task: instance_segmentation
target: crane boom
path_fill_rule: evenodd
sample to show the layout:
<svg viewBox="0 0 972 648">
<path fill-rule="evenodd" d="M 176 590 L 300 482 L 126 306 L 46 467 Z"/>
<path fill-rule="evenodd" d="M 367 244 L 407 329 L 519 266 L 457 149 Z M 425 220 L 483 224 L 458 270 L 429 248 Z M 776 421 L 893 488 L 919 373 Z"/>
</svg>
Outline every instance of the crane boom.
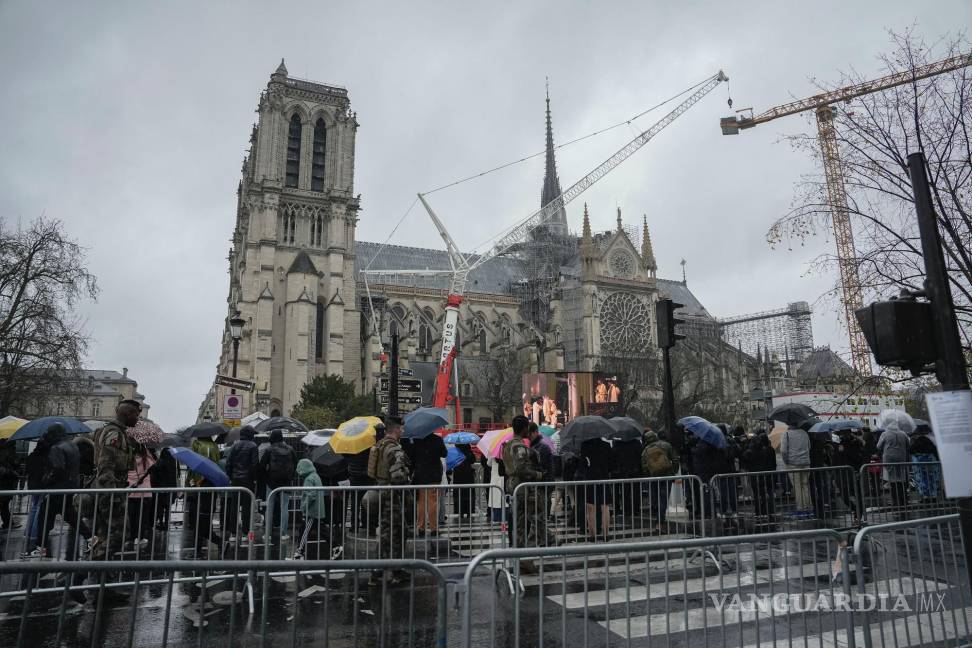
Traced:
<svg viewBox="0 0 972 648">
<path fill-rule="evenodd" d="M 547 222 L 559 209 L 577 197 L 636 152 L 655 136 L 721 83 L 729 79 L 720 69 L 688 97 L 660 120 L 639 135 L 558 196 L 502 235 L 493 248 L 476 259 L 470 266 L 471 270 L 508 251 L 525 238 L 531 231 Z"/>
<path fill-rule="evenodd" d="M 832 104 L 845 101 L 972 65 L 972 54 L 963 54 L 868 81 L 840 88 L 772 108 L 754 117 L 728 117 L 720 119 L 720 126 L 724 135 L 735 135 L 740 131 L 778 118 L 811 110 L 815 111 L 818 130 L 818 139 L 823 162 L 836 246 L 844 308 L 853 368 L 862 375 L 869 375 L 871 371 L 870 349 L 854 314 L 862 305 L 862 291 L 858 270 L 856 254 L 836 131 L 834 124 Z"/>
<path fill-rule="evenodd" d="M 741 129 L 749 128 L 782 117 L 800 113 L 842 101 L 846 101 L 872 93 L 889 89 L 901 85 L 972 65 L 972 54 L 964 54 L 907 70 L 901 71 L 872 80 L 836 89 L 772 108 L 754 117 L 738 117 L 735 126 Z"/>
</svg>

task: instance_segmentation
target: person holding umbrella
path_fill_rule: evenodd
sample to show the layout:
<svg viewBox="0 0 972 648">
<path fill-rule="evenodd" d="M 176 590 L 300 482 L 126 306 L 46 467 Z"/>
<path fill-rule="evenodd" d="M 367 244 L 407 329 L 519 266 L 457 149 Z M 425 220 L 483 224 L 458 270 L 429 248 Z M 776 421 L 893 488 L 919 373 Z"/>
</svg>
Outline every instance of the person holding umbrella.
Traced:
<svg viewBox="0 0 972 648">
<path fill-rule="evenodd" d="M 282 431 L 278 429 L 270 431 L 270 447 L 260 460 L 260 467 L 258 471 L 265 481 L 268 492 L 280 488 L 285 488 L 291 485 L 297 462 L 294 450 L 284 440 Z M 279 499 L 272 511 L 271 520 L 265 524 L 265 531 L 271 531 L 279 526 L 281 530 L 281 540 L 286 540 L 288 536 L 288 529 L 289 497 L 287 491 L 281 491 Z"/>
<path fill-rule="evenodd" d="M 476 459 L 468 443 L 462 443 L 455 446 L 463 459 L 452 468 L 453 484 L 458 485 L 472 485 L 475 481 L 474 467 Z M 475 490 L 471 488 L 456 489 L 454 501 L 454 512 L 460 519 L 469 517 L 475 514 L 476 504 Z"/>
<path fill-rule="evenodd" d="M 797 514 L 809 515 L 812 509 L 809 475 L 806 469 L 810 467 L 810 438 L 804 426 L 808 421 L 816 422 L 814 412 L 806 407 L 793 404 L 788 404 L 776 408 L 769 415 L 770 419 L 780 421 L 788 426 L 782 435 L 780 445 L 781 455 L 785 469 L 797 471 L 789 473 L 793 489 Z"/>
</svg>

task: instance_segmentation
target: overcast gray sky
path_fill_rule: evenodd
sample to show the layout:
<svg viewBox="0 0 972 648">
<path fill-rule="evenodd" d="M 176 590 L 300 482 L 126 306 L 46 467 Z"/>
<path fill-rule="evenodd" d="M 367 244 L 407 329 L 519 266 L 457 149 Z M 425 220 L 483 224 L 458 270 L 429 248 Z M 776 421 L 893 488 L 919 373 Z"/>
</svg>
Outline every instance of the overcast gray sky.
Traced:
<svg viewBox="0 0 972 648">
<path fill-rule="evenodd" d="M 865 74 L 882 72 L 876 55 L 890 46 L 886 30 L 913 26 L 930 41 L 972 23 L 972 4 L 964 0 L 769 2 L 480 2 L 294 2 L 45 2 L 0 0 L 0 60 L 5 61 L 5 100 L 0 103 L 0 216 L 28 221 L 42 213 L 64 220 L 71 234 L 89 248 L 89 262 L 103 289 L 98 302 L 82 307 L 94 340 L 87 366 L 106 369 L 128 367 L 164 428 L 190 423 L 214 375 L 228 286 L 226 257 L 235 217 L 235 192 L 259 93 L 283 56 L 292 75 L 346 86 L 359 119 L 355 190 L 363 195 L 358 238 L 383 241 L 418 192 L 542 149 L 544 77 L 549 75 L 556 141 L 563 142 L 637 113 L 724 68 L 736 107 L 767 108 L 815 92 L 809 77 L 829 80 L 852 67 Z M 584 196 L 597 230 L 612 227 L 617 205 L 632 222 L 647 213 L 661 277 L 678 278 L 685 257 L 689 285 L 713 314 L 723 316 L 774 308 L 798 299 L 814 302 L 831 284 L 832 276 L 806 276 L 809 260 L 832 245 L 829 236 L 791 250 L 770 248 L 764 240 L 768 225 L 789 208 L 799 176 L 814 170 L 812 160 L 780 140 L 784 135 L 813 129 L 808 118 L 790 117 L 731 138 L 720 136 L 717 120 L 728 113 L 724 86 L 715 91 Z M 475 246 L 539 207 L 543 159 L 539 158 L 431 197 L 462 246 Z M 634 136 L 633 128 L 621 128 L 558 152 L 560 180 L 565 188 Z M 415 209 L 394 242 L 435 247 L 439 241 L 424 214 Z M 820 308 L 813 319 L 816 342 L 847 350 L 836 312 Z M 572 227 L 580 229 L 580 202 L 567 208 Z M 658 111 L 637 122 L 644 129 L 664 113 Z"/>
</svg>

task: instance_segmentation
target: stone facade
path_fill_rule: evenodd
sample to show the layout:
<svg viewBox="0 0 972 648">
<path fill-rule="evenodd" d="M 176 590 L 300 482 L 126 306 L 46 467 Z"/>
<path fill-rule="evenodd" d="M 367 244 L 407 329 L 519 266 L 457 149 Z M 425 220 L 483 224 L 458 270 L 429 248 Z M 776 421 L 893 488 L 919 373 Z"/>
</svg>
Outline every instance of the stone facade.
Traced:
<svg viewBox="0 0 972 648">
<path fill-rule="evenodd" d="M 238 191 L 237 220 L 229 256 L 230 284 L 218 374 L 232 375 L 233 345 L 227 322 L 237 311 L 246 322 L 239 348 L 237 376 L 255 383 L 254 391 L 244 395 L 246 412 L 287 413 L 298 402 L 301 386 L 318 374 L 337 374 L 356 382 L 360 381 L 359 316 L 356 308 L 353 247 L 360 197 L 353 194 L 355 136 L 358 126 L 346 89 L 290 77 L 282 60 L 260 98 L 257 123 L 253 129 Z M 228 389 L 214 387 L 206 399 L 220 404 Z"/>
<path fill-rule="evenodd" d="M 26 410 L 20 414 L 25 418 L 32 419 L 45 416 L 67 416 L 85 420 L 111 420 L 114 416 L 115 408 L 120 401 L 128 399 L 135 400 L 142 404 L 144 418 L 150 418 L 149 405 L 145 402 L 145 398 L 138 390 L 137 382 L 128 375 L 128 368 L 123 368 L 121 372 L 109 370 L 82 369 L 76 373 L 65 376 L 61 382 L 62 387 L 41 399 L 28 403 Z"/>
</svg>

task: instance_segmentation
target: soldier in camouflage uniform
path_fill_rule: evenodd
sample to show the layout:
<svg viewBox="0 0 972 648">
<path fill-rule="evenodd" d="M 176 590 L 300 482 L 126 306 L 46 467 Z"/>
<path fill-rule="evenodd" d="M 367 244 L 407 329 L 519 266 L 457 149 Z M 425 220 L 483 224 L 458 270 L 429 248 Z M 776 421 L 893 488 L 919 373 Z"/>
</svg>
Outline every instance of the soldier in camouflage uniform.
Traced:
<svg viewBox="0 0 972 648">
<path fill-rule="evenodd" d="M 410 483 L 411 475 L 411 465 L 400 443 L 402 432 L 402 420 L 393 416 L 386 421 L 386 434 L 370 451 L 368 466 L 368 474 L 381 486 L 393 485 L 398 486 Z M 404 557 L 404 538 L 406 531 L 404 515 L 406 503 L 406 494 L 404 490 L 379 490 L 379 558 L 400 559 Z M 410 576 L 408 572 L 399 570 L 392 574 L 390 584 L 399 584 L 408 580 Z M 373 573 L 369 584 L 376 585 L 380 583 L 380 573 Z"/>
<path fill-rule="evenodd" d="M 507 493 L 514 494 L 518 485 L 525 482 L 543 481 L 543 474 L 540 469 L 536 451 L 527 446 L 525 442 L 529 427 L 529 420 L 522 416 L 515 416 L 512 422 L 514 437 L 503 446 L 502 457 L 506 480 Z M 517 496 L 516 507 L 516 528 L 515 547 L 520 548 L 544 546 L 547 544 L 546 515 L 542 491 L 531 488 L 521 489 Z M 532 567 L 532 563 L 522 562 L 520 571 L 529 571 Z"/>
<path fill-rule="evenodd" d="M 136 443 L 128 436 L 127 430 L 138 422 L 142 406 L 135 400 L 122 400 L 116 408 L 116 418 L 96 431 L 94 436 L 95 454 L 95 475 L 91 488 L 128 488 L 128 471 L 135 469 Z M 91 560 L 104 560 L 114 556 L 122 547 L 127 516 L 127 494 L 97 494 L 96 499 L 95 526 L 91 544 Z"/>
</svg>

